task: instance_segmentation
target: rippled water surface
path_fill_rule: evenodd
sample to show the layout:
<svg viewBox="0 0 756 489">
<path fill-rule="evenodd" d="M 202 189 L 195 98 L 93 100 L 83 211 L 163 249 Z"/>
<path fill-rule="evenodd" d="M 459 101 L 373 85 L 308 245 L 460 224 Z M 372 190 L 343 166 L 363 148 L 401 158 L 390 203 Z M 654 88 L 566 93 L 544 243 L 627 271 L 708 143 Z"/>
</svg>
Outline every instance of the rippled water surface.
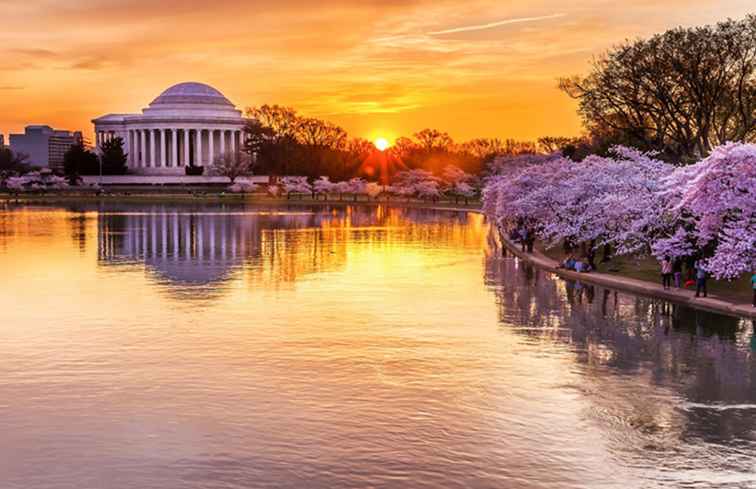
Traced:
<svg viewBox="0 0 756 489">
<path fill-rule="evenodd" d="M 481 216 L 459 212 L 347 208 L 115 205 L 72 208 L 0 208 L 0 489 L 74 488 L 511 488 L 756 487 L 756 342 L 750 321 L 708 314 L 636 296 L 563 281 L 496 253 Z"/>
</svg>

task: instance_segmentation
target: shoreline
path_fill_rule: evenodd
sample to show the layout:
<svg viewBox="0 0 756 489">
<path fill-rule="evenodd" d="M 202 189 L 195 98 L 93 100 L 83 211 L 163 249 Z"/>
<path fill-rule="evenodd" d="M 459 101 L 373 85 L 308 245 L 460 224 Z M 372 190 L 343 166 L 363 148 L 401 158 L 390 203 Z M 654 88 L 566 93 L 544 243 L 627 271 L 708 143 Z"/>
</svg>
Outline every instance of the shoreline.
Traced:
<svg viewBox="0 0 756 489">
<path fill-rule="evenodd" d="M 540 268 L 567 279 L 585 282 L 648 297 L 652 297 L 666 300 L 693 308 L 748 319 L 756 319 L 756 309 L 750 304 L 737 303 L 712 296 L 695 298 L 695 291 L 684 289 L 664 289 L 661 285 L 647 281 L 595 272 L 581 273 L 558 268 L 558 262 L 535 250 L 531 253 L 521 251 L 520 246 L 500 234 L 501 245 L 510 253 L 520 259 Z"/>
<path fill-rule="evenodd" d="M 321 200 L 303 199 L 299 198 L 289 199 L 262 197 L 258 194 L 194 193 L 188 191 L 180 193 L 149 192 L 145 193 L 100 195 L 92 194 L 53 194 L 11 197 L 10 195 L 0 195 L 0 203 L 9 204 L 47 205 L 73 203 L 164 203 L 168 204 L 185 203 L 242 203 L 279 206 L 291 205 L 368 206 L 374 207 L 383 205 L 401 208 L 418 208 L 442 211 L 483 213 L 478 204 L 445 203 L 441 202 L 433 203 L 414 201 Z M 536 250 L 532 253 L 522 252 L 519 246 L 503 236 L 499 236 L 503 248 L 516 257 L 563 278 L 581 281 L 641 295 L 667 300 L 694 308 L 749 319 L 756 319 L 756 309 L 749 304 L 737 303 L 712 296 L 705 298 L 694 298 L 694 291 L 683 289 L 672 289 L 666 290 L 660 285 L 648 281 L 595 272 L 581 273 L 557 268 L 558 262 Z"/>
<path fill-rule="evenodd" d="M 357 205 L 374 207 L 384 205 L 403 208 L 416 208 L 457 211 L 480 212 L 480 207 L 478 202 L 468 204 L 449 202 L 439 202 L 433 203 L 418 201 L 380 200 L 370 200 L 360 199 L 355 201 L 350 198 L 335 200 L 314 200 L 310 198 L 294 198 L 290 199 L 250 194 L 219 193 L 215 192 L 205 193 L 193 193 L 189 192 L 171 193 L 148 192 L 144 193 L 122 194 L 124 193 L 99 195 L 95 194 L 59 194 L 21 195 L 12 198 L 9 194 L 0 194 L 0 204 L 21 205 L 81 204 L 88 203 L 128 203 L 183 204 L 190 203 L 223 204 L 233 203 L 238 204 L 267 205 L 277 206 L 290 205 L 311 205 L 350 206 Z"/>
</svg>

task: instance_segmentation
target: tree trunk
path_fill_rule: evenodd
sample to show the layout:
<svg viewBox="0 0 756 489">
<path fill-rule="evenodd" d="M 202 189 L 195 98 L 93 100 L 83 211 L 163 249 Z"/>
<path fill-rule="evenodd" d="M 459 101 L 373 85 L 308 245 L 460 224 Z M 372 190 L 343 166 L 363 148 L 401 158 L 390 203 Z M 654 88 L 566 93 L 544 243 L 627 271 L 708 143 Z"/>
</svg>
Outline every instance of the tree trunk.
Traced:
<svg viewBox="0 0 756 489">
<path fill-rule="evenodd" d="M 612 256 L 612 249 L 610 244 L 605 244 L 603 250 L 603 254 L 602 263 L 605 263 L 610 261 Z"/>
<path fill-rule="evenodd" d="M 593 239 L 588 245 L 586 249 L 586 256 L 588 260 L 588 264 L 590 265 L 591 269 L 595 270 L 596 269 L 595 260 L 595 254 L 596 256 L 595 247 L 595 242 Z"/>
</svg>

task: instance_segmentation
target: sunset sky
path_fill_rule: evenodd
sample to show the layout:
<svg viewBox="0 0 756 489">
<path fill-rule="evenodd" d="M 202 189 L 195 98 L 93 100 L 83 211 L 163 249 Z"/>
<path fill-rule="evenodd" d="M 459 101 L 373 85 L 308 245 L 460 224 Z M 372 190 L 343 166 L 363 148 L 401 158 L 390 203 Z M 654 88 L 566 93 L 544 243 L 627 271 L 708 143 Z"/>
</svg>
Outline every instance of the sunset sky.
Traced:
<svg viewBox="0 0 756 489">
<path fill-rule="evenodd" d="M 178 0 L 102 0 L 96 1 L 0 0 L 3 22 L 0 32 L 0 133 L 17 132 L 30 123 L 46 123 L 56 127 L 92 133 L 91 119 L 108 112 L 138 112 L 167 87 L 186 80 L 213 84 L 240 108 L 266 103 L 291 105 L 306 115 L 324 118 L 343 126 L 354 136 L 394 138 L 429 126 L 447 131 L 458 141 L 478 136 L 525 139 L 546 135 L 572 135 L 581 132 L 573 101 L 556 89 L 557 77 L 585 72 L 592 57 L 624 39 L 645 36 L 676 26 L 710 23 L 730 17 L 739 18 L 754 10 L 752 0 L 636 0 L 625 2 L 597 0 L 552 1 L 548 0 L 319 0 L 198 1 Z"/>
</svg>

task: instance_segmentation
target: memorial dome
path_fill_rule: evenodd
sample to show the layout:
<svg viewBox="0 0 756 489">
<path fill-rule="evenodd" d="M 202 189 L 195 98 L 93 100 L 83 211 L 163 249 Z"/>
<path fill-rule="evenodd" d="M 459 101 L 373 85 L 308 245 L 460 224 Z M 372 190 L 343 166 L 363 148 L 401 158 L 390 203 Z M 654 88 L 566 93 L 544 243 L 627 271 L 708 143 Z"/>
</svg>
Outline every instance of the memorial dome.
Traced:
<svg viewBox="0 0 756 489">
<path fill-rule="evenodd" d="M 191 104 L 216 105 L 221 106 L 234 107 L 232 103 L 218 90 L 206 84 L 194 82 L 185 82 L 173 86 L 167 89 L 158 96 L 150 105 L 152 107 L 156 105 Z"/>
</svg>

